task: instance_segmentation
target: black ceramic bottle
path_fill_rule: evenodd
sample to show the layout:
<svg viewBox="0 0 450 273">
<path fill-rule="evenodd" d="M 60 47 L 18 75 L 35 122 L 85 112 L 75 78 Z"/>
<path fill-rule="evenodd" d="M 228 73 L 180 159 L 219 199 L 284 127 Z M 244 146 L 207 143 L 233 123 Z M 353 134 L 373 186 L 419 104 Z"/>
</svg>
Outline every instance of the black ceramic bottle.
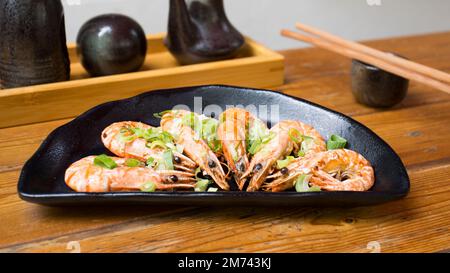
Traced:
<svg viewBox="0 0 450 273">
<path fill-rule="evenodd" d="M 63 7 L 59 0 L 0 0 L 0 86 L 3 88 L 10 88 L 62 81 L 68 80 L 70 76 L 70 63 L 67 50 Z"/>
<path fill-rule="evenodd" d="M 168 34 L 165 41 L 168 48 L 181 64 L 189 64 L 220 60 L 233 57 L 244 44 L 245 40 L 241 33 L 235 29 L 226 16 L 223 3 L 223 0 L 170 0 L 170 8 L 168 30 Z"/>
</svg>

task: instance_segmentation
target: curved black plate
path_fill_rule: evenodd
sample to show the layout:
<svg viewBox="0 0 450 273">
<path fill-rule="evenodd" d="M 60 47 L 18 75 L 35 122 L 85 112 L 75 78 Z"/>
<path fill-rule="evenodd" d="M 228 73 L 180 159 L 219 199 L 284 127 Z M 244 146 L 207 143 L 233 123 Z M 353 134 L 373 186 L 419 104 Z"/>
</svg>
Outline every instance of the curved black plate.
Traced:
<svg viewBox="0 0 450 273">
<path fill-rule="evenodd" d="M 405 168 L 397 154 L 380 138 L 365 126 L 341 114 L 309 102 L 272 91 L 258 90 L 225 86 L 201 86 L 148 92 L 132 98 L 106 103 L 93 108 L 67 124 L 54 130 L 42 144 L 36 153 L 26 163 L 19 178 L 18 190 L 20 197 L 27 201 L 49 205 L 73 205 L 98 203 L 129 203 L 199 205 L 300 205 L 324 206 L 371 205 L 405 197 L 409 190 L 409 179 Z M 203 106 L 210 105 L 209 109 L 213 109 L 215 104 L 225 109 L 225 105 L 267 105 L 270 110 L 272 105 L 279 105 L 280 119 L 296 119 L 312 125 L 326 138 L 333 134 L 338 134 L 346 138 L 349 143 L 348 148 L 357 151 L 363 155 L 372 163 L 375 170 L 376 181 L 374 187 L 369 192 L 327 192 L 305 193 L 288 192 L 276 193 L 257 192 L 253 193 L 241 192 L 218 192 L 214 193 L 180 192 L 158 192 L 154 193 L 134 192 L 94 193 L 77 193 L 68 188 L 64 182 L 64 172 L 70 164 L 87 155 L 108 153 L 101 142 L 100 135 L 104 128 L 114 122 L 129 120 L 139 121 L 157 126 L 160 122 L 152 114 L 169 109 L 178 104 L 184 104 L 194 109 L 194 97 L 201 97 Z"/>
</svg>

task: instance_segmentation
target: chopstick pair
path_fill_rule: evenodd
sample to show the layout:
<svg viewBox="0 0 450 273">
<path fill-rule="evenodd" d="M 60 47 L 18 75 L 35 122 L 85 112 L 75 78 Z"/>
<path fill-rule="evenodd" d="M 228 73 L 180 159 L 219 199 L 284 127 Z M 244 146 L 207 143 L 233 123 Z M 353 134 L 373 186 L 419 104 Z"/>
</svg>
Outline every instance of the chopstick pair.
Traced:
<svg viewBox="0 0 450 273">
<path fill-rule="evenodd" d="M 349 41 L 339 37 L 307 25 L 297 23 L 296 27 L 300 30 L 312 35 L 310 36 L 284 29 L 280 32 L 283 36 L 309 43 L 321 48 L 331 51 L 350 58 L 359 60 L 363 62 L 408 79 L 421 83 L 450 94 L 450 74 L 444 72 L 439 70 L 398 57 L 392 54 L 380 51 L 353 41 Z"/>
</svg>

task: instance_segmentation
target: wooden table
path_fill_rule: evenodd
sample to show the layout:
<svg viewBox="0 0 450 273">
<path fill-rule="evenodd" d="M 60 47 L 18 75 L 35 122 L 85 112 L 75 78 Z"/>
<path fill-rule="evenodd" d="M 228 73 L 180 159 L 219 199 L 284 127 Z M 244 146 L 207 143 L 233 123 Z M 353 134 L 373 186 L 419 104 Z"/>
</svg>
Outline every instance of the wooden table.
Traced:
<svg viewBox="0 0 450 273">
<path fill-rule="evenodd" d="M 77 241 L 83 252 L 326 252 L 450 252 L 450 95 L 413 83 L 408 96 L 401 105 L 389 110 L 376 110 L 355 103 L 349 88 L 349 60 L 318 49 L 300 49 L 281 52 L 286 56 L 286 84 L 276 89 L 288 94 L 304 98 L 349 115 L 368 126 L 388 142 L 401 157 L 408 170 L 411 180 L 411 192 L 406 199 L 377 206 L 346 209 L 338 208 L 212 208 L 177 207 L 135 207 L 50 208 L 23 202 L 17 196 L 16 185 L 22 165 L 30 157 L 50 131 L 69 120 L 61 120 L 4 129 L 0 131 L 0 252 L 68 252 L 68 242 Z M 401 54 L 421 63 L 450 72 L 450 32 L 420 36 L 399 38 L 368 42 L 371 46 Z M 69 247 L 78 243 L 69 243 Z"/>
</svg>

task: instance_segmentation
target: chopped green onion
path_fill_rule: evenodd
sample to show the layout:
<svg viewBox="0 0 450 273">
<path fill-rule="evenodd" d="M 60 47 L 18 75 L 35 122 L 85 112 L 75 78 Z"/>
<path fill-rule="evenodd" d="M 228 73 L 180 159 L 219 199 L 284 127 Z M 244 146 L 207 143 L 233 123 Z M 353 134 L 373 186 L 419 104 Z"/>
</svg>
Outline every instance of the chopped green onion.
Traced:
<svg viewBox="0 0 450 273">
<path fill-rule="evenodd" d="M 172 135 L 168 132 L 164 131 L 162 131 L 160 135 L 160 139 L 164 141 L 165 142 L 172 142 L 174 139 Z"/>
<path fill-rule="evenodd" d="M 288 166 L 295 158 L 292 156 L 287 156 L 286 159 L 282 160 L 277 160 L 277 168 L 280 169 L 281 169 Z"/>
<path fill-rule="evenodd" d="M 94 160 L 94 164 L 101 167 L 109 169 L 113 169 L 117 167 L 117 163 L 110 157 L 104 154 L 97 156 Z"/>
<path fill-rule="evenodd" d="M 181 154 L 182 154 L 184 150 L 184 146 L 180 144 L 177 144 L 176 147 L 176 151 Z"/>
<path fill-rule="evenodd" d="M 257 140 L 261 140 L 265 138 L 269 135 L 269 131 L 265 123 L 259 120 L 253 120 L 255 121 L 249 124 L 248 133 L 249 146 L 250 146 L 254 143 L 253 142 Z"/>
<path fill-rule="evenodd" d="M 206 135 L 210 135 L 215 134 L 217 129 L 218 123 L 218 121 L 214 119 L 210 118 L 207 118 L 202 121 L 203 129 L 203 134 Z"/>
<path fill-rule="evenodd" d="M 154 113 L 153 116 L 157 118 L 162 118 L 165 114 L 174 111 L 172 110 L 165 110 L 167 111 L 163 111 L 159 113 Z"/>
<path fill-rule="evenodd" d="M 218 120 L 211 118 L 206 118 L 202 120 L 202 137 L 207 143 L 210 148 L 215 152 L 217 152 L 221 150 L 221 143 L 217 138 L 217 132 L 216 134 L 217 128 L 219 123 Z"/>
<path fill-rule="evenodd" d="M 128 127 L 123 127 L 118 131 L 122 134 L 126 133 L 129 132 L 130 132 L 130 128 Z"/>
<path fill-rule="evenodd" d="M 142 137 L 144 139 L 149 142 L 153 141 L 154 140 L 160 139 L 160 132 L 156 131 L 152 129 L 148 129 L 150 130 L 146 130 Z"/>
<path fill-rule="evenodd" d="M 224 115 L 224 112 L 220 114 L 219 118 L 219 122 L 222 123 L 226 121 L 226 115 Z"/>
<path fill-rule="evenodd" d="M 195 189 L 193 189 L 197 192 L 202 192 L 206 191 L 210 183 L 211 183 L 210 180 L 206 179 L 200 179 L 200 181 L 199 179 L 195 185 Z"/>
<path fill-rule="evenodd" d="M 347 140 L 340 136 L 336 135 L 332 134 L 334 135 L 331 135 L 329 140 L 327 142 L 327 149 L 330 150 L 341 149 L 345 148 L 346 144 L 347 144 Z"/>
<path fill-rule="evenodd" d="M 275 133 L 272 132 L 270 133 L 262 138 L 262 139 L 255 140 L 251 145 L 248 150 L 249 153 L 253 155 L 259 152 L 264 146 L 264 144 L 266 144 L 270 141 L 275 137 Z"/>
<path fill-rule="evenodd" d="M 141 191 L 146 192 L 155 192 L 156 188 L 156 184 L 155 183 L 150 181 L 151 182 L 146 182 L 146 183 L 142 185 L 141 190 Z"/>
<path fill-rule="evenodd" d="M 248 152 L 252 155 L 256 154 L 262 147 L 262 141 L 260 140 L 255 140 L 251 145 L 248 150 Z"/>
<path fill-rule="evenodd" d="M 299 157 L 304 157 L 305 156 L 305 152 L 301 150 L 300 150 L 297 155 Z"/>
<path fill-rule="evenodd" d="M 308 136 L 304 136 L 304 134 L 302 137 L 303 141 L 301 143 L 300 151 L 304 153 L 305 154 L 311 149 L 312 149 L 315 143 L 314 142 L 314 138 Z"/>
<path fill-rule="evenodd" d="M 192 113 L 186 114 L 188 115 L 183 116 L 182 120 L 182 124 L 189 127 L 193 129 L 195 133 L 197 139 L 199 139 L 203 138 L 202 135 L 202 122 L 199 118 L 196 113 L 190 112 Z"/>
<path fill-rule="evenodd" d="M 195 169 L 195 177 L 198 181 L 200 178 L 198 176 L 198 175 L 201 171 L 201 168 L 200 167 L 197 167 L 196 171 Z"/>
<path fill-rule="evenodd" d="M 147 130 L 140 128 L 134 127 L 136 128 L 131 128 L 131 130 L 136 137 L 141 138 L 145 135 L 144 134 Z"/>
<path fill-rule="evenodd" d="M 262 143 L 265 144 L 272 140 L 276 135 L 274 132 L 270 132 L 268 135 L 262 138 Z"/>
<path fill-rule="evenodd" d="M 153 149 L 157 147 L 162 147 L 160 148 L 166 149 L 167 147 L 165 143 L 163 141 L 159 140 L 156 140 L 152 142 L 147 144 L 147 147 L 151 149 Z"/>
<path fill-rule="evenodd" d="M 194 128 L 194 124 L 196 123 L 196 117 L 195 113 L 191 112 L 192 113 L 187 114 L 182 117 L 182 124 L 189 127 Z"/>
<path fill-rule="evenodd" d="M 139 162 L 141 161 L 134 159 L 130 158 L 125 161 L 125 165 L 128 167 L 138 167 L 142 166 L 142 162 Z"/>
<path fill-rule="evenodd" d="M 229 149 L 229 152 L 231 156 L 233 161 L 236 162 L 241 158 L 239 157 L 237 152 L 239 148 L 239 145 L 242 143 L 237 142 L 237 146 L 236 144 L 232 149 Z"/>
<path fill-rule="evenodd" d="M 216 139 L 210 142 L 208 142 L 208 146 L 211 148 L 214 153 L 220 152 L 222 149 L 222 145 L 220 140 Z"/>
<path fill-rule="evenodd" d="M 153 157 L 149 157 L 146 162 L 146 163 L 149 167 L 153 168 L 155 163 L 156 163 L 154 158 Z"/>
<path fill-rule="evenodd" d="M 130 142 L 136 139 L 136 136 L 133 135 L 126 135 L 126 133 L 120 133 L 117 137 L 120 142 Z M 129 134 L 129 132 L 127 133 Z"/>
<path fill-rule="evenodd" d="M 321 191 L 320 187 L 316 186 L 309 187 L 309 181 L 311 177 L 311 175 L 309 175 L 303 174 L 299 176 L 295 183 L 295 188 L 297 192 L 316 192 Z"/>
<path fill-rule="evenodd" d="M 303 138 L 299 131 L 297 129 L 293 128 L 291 128 L 290 130 L 289 128 L 288 134 L 290 138 L 293 142 L 298 143 L 302 142 Z"/>
<path fill-rule="evenodd" d="M 218 188 L 212 187 L 210 187 L 210 189 L 209 187 L 207 191 L 210 192 L 217 192 L 218 190 Z"/>
<path fill-rule="evenodd" d="M 172 151 L 168 150 L 167 150 L 163 152 L 161 159 L 158 163 L 158 167 L 157 165 L 158 170 L 174 170 L 173 160 L 173 156 Z"/>
</svg>

